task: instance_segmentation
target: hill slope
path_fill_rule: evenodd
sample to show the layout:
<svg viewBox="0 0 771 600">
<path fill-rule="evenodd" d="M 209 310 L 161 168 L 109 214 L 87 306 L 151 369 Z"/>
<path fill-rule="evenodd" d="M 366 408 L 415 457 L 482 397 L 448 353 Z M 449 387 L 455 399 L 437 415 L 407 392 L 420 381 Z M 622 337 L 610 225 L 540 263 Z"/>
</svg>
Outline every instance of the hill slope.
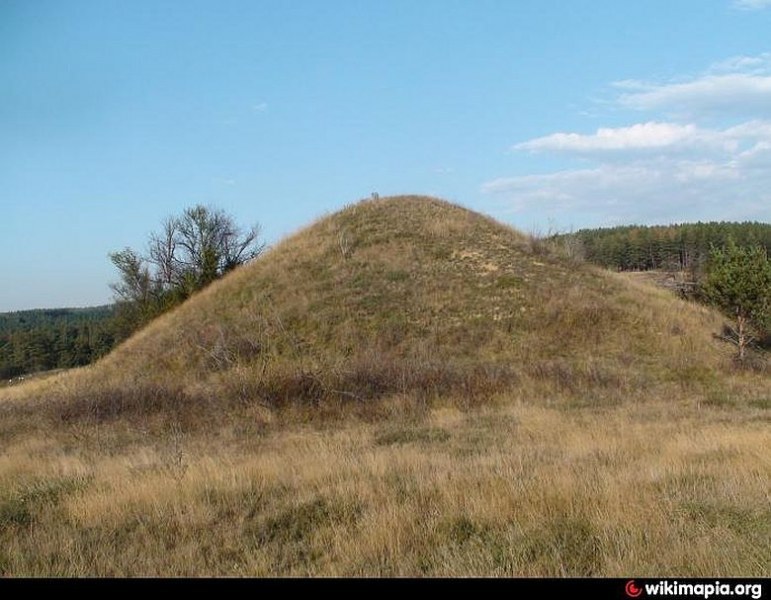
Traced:
<svg viewBox="0 0 771 600">
<path fill-rule="evenodd" d="M 282 242 L 256 262 L 219 281 L 170 314 L 160 318 L 95 365 L 60 378 L 44 394 L 81 400 L 77 412 L 102 405 L 107 412 L 159 406 L 167 395 L 206 402 L 253 402 L 272 407 L 296 401 L 325 405 L 403 393 L 429 397 L 447 394 L 471 403 L 499 392 L 517 390 L 524 396 L 606 396 L 609 403 L 663 384 L 690 385 L 711 376 L 724 361 L 726 349 L 712 339 L 721 322 L 715 314 L 601 270 L 541 253 L 525 236 L 484 216 L 437 199 L 421 197 L 396 197 L 359 203 L 323 219 Z"/>
</svg>

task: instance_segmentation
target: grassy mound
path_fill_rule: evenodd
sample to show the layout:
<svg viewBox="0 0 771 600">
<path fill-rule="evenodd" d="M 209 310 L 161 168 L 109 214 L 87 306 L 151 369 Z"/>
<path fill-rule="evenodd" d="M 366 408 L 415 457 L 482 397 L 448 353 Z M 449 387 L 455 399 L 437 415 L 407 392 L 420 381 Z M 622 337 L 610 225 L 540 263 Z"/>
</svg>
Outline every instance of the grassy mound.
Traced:
<svg viewBox="0 0 771 600">
<path fill-rule="evenodd" d="M 553 255 L 523 235 L 487 217 L 437 199 L 422 197 L 396 197 L 362 202 L 322 219 L 281 243 L 256 262 L 219 281 L 170 314 L 158 319 L 93 367 L 72 372 L 21 394 L 38 396 L 57 406 L 63 419 L 98 413 L 105 417 L 185 406 L 188 413 L 226 404 L 253 404 L 271 409 L 288 405 L 332 409 L 348 403 L 368 405 L 383 396 L 408 395 L 421 400 L 449 396 L 471 405 L 500 394 L 516 392 L 522 398 L 547 397 L 612 404 L 663 385 L 693 386 L 714 380 L 727 352 L 713 337 L 720 319 L 712 312 L 615 275 Z"/>
</svg>

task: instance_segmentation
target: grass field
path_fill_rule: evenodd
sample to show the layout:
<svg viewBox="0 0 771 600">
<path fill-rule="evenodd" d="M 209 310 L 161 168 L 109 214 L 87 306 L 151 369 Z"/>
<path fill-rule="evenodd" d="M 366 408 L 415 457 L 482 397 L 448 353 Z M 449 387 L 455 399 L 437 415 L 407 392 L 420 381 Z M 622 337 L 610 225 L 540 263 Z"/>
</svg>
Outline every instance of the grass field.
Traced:
<svg viewBox="0 0 771 600">
<path fill-rule="evenodd" d="M 122 424 L 66 428 L 4 441 L 0 469 L 0 571 L 6 575 L 402 575 L 653 576 L 760 576 L 768 573 L 771 530 L 769 396 L 701 404 L 695 398 L 681 397 L 607 407 L 544 406 L 502 397 L 494 405 L 465 410 L 451 404 L 420 410 L 394 399 L 383 410 L 391 415 L 368 422 L 350 417 L 343 422 L 263 425 L 246 432 L 250 424 L 197 433 L 186 432 L 177 423 L 156 424 L 157 431 L 145 431 Z"/>
<path fill-rule="evenodd" d="M 731 362 L 731 348 L 716 338 L 724 321 L 718 314 L 642 282 L 571 261 L 486 218 L 436 200 L 405 198 L 363 203 L 322 220 L 153 323 L 96 365 L 0 389 L 0 573 L 6 575 L 279 575 L 762 576 L 771 571 L 771 382 L 766 356 L 741 370 Z"/>
</svg>

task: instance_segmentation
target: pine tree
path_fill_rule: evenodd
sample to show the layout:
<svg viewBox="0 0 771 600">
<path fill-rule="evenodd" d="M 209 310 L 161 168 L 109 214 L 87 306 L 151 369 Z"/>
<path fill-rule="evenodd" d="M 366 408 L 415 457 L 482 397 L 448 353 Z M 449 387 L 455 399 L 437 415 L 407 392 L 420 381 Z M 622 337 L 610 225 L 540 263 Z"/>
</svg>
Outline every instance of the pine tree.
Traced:
<svg viewBox="0 0 771 600">
<path fill-rule="evenodd" d="M 747 346 L 754 340 L 753 329 L 759 330 L 768 326 L 771 319 L 771 266 L 766 249 L 760 245 L 741 249 L 730 238 L 724 250 L 713 246 L 707 266 L 707 271 L 702 286 L 702 293 L 705 298 L 725 312 L 735 317 L 736 321 L 735 333 L 739 359 L 744 361 Z"/>
</svg>

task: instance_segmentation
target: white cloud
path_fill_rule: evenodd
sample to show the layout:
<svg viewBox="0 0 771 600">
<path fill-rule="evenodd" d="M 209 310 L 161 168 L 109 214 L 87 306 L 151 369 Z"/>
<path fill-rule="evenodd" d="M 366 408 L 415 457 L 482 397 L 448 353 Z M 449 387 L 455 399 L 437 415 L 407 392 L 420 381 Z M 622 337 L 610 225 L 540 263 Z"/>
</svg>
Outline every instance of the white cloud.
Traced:
<svg viewBox="0 0 771 600">
<path fill-rule="evenodd" d="M 540 211 L 576 214 L 602 224 L 638 222 L 667 222 L 702 219 L 750 219 L 771 220 L 771 122 L 753 122 L 714 133 L 725 142 L 723 153 L 700 153 L 696 151 L 678 155 L 634 156 L 615 162 L 605 161 L 593 167 L 570 169 L 544 174 L 499 178 L 482 184 L 482 193 L 502 198 L 510 209 L 516 212 Z M 736 148 L 730 148 L 729 139 L 736 142 Z"/>
<path fill-rule="evenodd" d="M 618 165 L 605 164 L 592 168 L 566 170 L 548 174 L 503 178 L 485 183 L 482 187 L 483 192 L 503 199 L 509 209 L 517 214 L 536 211 L 554 215 L 579 215 L 586 221 L 604 225 L 638 222 L 670 222 L 703 219 L 771 219 L 771 170 L 762 170 L 753 177 L 747 177 L 746 165 L 732 161 L 678 161 L 660 160 Z M 771 146 L 767 151 L 766 159 L 771 161 Z"/>
<path fill-rule="evenodd" d="M 771 120 L 753 120 L 723 129 L 700 128 L 694 123 L 683 124 L 659 122 L 647 122 L 619 128 L 600 128 L 593 134 L 557 133 L 515 144 L 512 149 L 533 152 L 556 152 L 579 155 L 628 156 L 656 156 L 684 154 L 701 155 L 728 154 L 748 149 L 759 142 L 771 142 Z"/>
<path fill-rule="evenodd" d="M 630 166 L 616 167 L 608 165 L 603 165 L 597 168 L 569 170 L 540 175 L 529 175 L 497 179 L 483 184 L 482 191 L 489 194 L 501 194 L 512 200 L 514 210 L 526 210 L 545 203 L 554 209 L 563 210 L 582 209 L 597 203 L 608 205 L 618 203 L 617 195 L 608 191 L 618 188 L 628 182 L 646 180 L 646 170 L 640 167 Z M 591 190 L 596 193 L 603 191 L 602 198 L 595 195 L 591 200 L 586 192 Z"/>
<path fill-rule="evenodd" d="M 739 180 L 742 176 L 737 164 L 733 161 L 722 163 L 717 162 L 684 160 L 670 166 L 671 170 L 671 174 L 677 182 L 684 183 L 705 181 L 706 182 L 716 182 L 732 180 Z"/>
<path fill-rule="evenodd" d="M 742 55 L 729 58 L 725 60 L 715 63 L 708 68 L 708 73 L 717 74 L 741 72 L 747 74 L 767 74 L 771 73 L 771 53 L 763 53 L 756 56 L 746 56 Z"/>
<path fill-rule="evenodd" d="M 659 150 L 713 142 L 714 136 L 709 132 L 701 131 L 693 124 L 680 125 L 675 123 L 647 122 L 619 128 L 599 128 L 594 134 L 586 135 L 574 133 L 557 133 L 516 144 L 513 149 L 535 152 L 551 151 L 584 153 L 637 150 Z"/>
<path fill-rule="evenodd" d="M 752 120 L 735 125 L 723 131 L 723 135 L 735 139 L 758 140 L 771 139 L 771 121 L 765 120 Z"/>
<path fill-rule="evenodd" d="M 771 7 L 771 0 L 734 0 L 733 5 L 736 8 L 744 10 L 761 10 L 765 8 Z"/>
<path fill-rule="evenodd" d="M 267 102 L 260 102 L 251 106 L 252 110 L 252 111 L 257 113 L 261 112 L 265 112 L 268 108 L 268 106 Z"/>
<path fill-rule="evenodd" d="M 748 150 L 741 153 L 739 157 L 743 169 L 751 176 L 753 176 L 758 173 L 763 173 L 771 171 L 771 142 L 767 141 L 759 142 Z"/>
<path fill-rule="evenodd" d="M 644 111 L 666 111 L 670 113 L 697 115 L 708 113 L 722 115 L 771 115 L 771 52 L 752 56 L 735 56 L 713 64 L 699 76 L 670 81 L 654 82 L 630 79 L 615 82 L 611 86 L 621 91 L 616 100 L 621 107 Z"/>
<path fill-rule="evenodd" d="M 621 94 L 618 100 L 622 106 L 638 110 L 647 111 L 662 109 L 686 113 L 756 114 L 771 115 L 771 76 L 741 73 L 733 73 L 722 75 L 707 75 L 692 81 L 648 86 Z"/>
</svg>

